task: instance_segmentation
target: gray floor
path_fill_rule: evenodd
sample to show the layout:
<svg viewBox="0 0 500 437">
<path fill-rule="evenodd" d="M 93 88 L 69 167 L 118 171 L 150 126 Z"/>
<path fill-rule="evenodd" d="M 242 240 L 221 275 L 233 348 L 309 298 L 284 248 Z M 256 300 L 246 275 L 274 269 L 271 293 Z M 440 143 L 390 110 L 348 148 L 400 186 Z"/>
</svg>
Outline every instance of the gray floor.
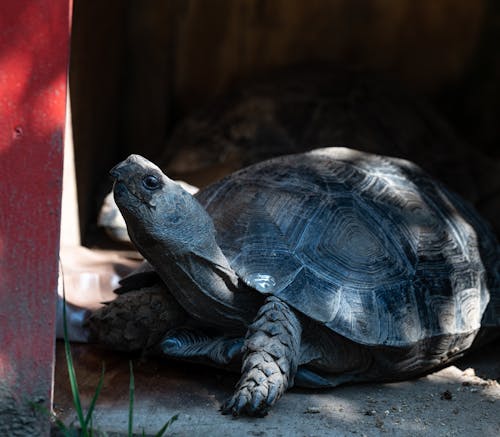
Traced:
<svg viewBox="0 0 500 437">
<path fill-rule="evenodd" d="M 146 435 L 154 435 L 169 417 L 178 413 L 178 420 L 170 427 L 168 435 L 183 436 L 364 436 L 391 435 L 414 436 L 500 436 L 500 342 L 496 342 L 451 366 L 433 374 L 416 380 L 389 384 L 364 384 L 342 387 L 327 391 L 290 390 L 265 419 L 223 417 L 218 411 L 221 402 L 229 395 L 237 377 L 217 370 L 207 370 L 194 365 L 174 364 L 135 360 L 135 384 L 134 431 L 140 434 L 143 429 Z M 89 350 L 87 345 L 73 348 L 83 398 L 89 400 L 100 372 L 101 360 L 106 361 L 106 380 L 93 420 L 94 427 L 107 432 L 125 434 L 128 426 L 128 357 L 112 355 L 112 359 Z M 75 417 L 72 409 L 60 353 L 58 353 L 58 370 L 56 381 L 56 411 L 67 424 Z"/>
</svg>

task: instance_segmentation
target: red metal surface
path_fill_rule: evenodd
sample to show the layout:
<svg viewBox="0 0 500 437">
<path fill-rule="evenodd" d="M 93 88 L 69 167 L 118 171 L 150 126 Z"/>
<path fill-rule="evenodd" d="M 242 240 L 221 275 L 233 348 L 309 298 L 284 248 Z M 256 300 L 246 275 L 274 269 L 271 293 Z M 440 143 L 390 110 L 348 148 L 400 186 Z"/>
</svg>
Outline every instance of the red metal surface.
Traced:
<svg viewBox="0 0 500 437">
<path fill-rule="evenodd" d="M 47 407 L 50 400 L 54 357 L 54 328 L 58 257 L 63 153 L 63 145 L 71 4 L 70 0 L 17 0 L 1 2 L 0 7 L 0 385 L 0 406 L 7 389 L 19 403 L 44 397 Z"/>
</svg>

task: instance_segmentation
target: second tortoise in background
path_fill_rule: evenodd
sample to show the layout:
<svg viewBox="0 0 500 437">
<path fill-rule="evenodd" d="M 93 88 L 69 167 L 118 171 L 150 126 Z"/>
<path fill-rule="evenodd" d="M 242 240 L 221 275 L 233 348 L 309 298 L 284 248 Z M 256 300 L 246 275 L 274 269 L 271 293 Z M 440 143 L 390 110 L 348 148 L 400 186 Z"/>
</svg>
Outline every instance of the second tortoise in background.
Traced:
<svg viewBox="0 0 500 437">
<path fill-rule="evenodd" d="M 300 67 L 278 70 L 235 86 L 232 91 L 208 103 L 178 124 L 166 145 L 164 154 L 159 160 L 160 167 L 172 177 L 203 187 L 240 168 L 276 156 L 304 151 L 323 146 L 348 146 L 368 152 L 407 159 L 417 164 L 472 203 L 492 224 L 496 234 L 500 236 L 500 164 L 491 160 L 457 137 L 450 125 L 425 102 L 408 92 L 398 84 L 374 74 L 333 66 L 316 68 Z M 101 224 L 119 239 L 120 233 L 128 240 L 122 220 L 116 228 L 106 222 L 118 211 L 114 205 L 108 214 L 101 214 Z"/>
</svg>

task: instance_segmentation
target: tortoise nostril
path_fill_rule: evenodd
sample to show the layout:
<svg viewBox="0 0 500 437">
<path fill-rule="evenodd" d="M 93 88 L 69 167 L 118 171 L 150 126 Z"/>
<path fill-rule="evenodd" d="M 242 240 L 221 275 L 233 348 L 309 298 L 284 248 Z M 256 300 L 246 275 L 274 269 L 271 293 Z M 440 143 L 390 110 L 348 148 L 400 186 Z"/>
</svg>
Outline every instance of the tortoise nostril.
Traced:
<svg viewBox="0 0 500 437">
<path fill-rule="evenodd" d="M 116 179 L 120 179 L 123 173 L 123 170 L 127 167 L 127 163 L 128 162 L 124 161 L 116 165 L 109 171 L 109 175 L 113 178 Z"/>
<path fill-rule="evenodd" d="M 118 179 L 120 175 L 120 174 L 116 169 L 116 167 L 112 168 L 109 172 L 109 175 L 114 179 Z"/>
</svg>

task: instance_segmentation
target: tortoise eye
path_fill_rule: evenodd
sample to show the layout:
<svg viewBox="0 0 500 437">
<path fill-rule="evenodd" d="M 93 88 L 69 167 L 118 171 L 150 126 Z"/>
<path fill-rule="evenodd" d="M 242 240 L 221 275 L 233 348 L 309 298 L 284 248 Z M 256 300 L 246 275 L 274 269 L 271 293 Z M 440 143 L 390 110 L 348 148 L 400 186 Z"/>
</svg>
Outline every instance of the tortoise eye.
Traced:
<svg viewBox="0 0 500 437">
<path fill-rule="evenodd" d="M 160 188 L 160 183 L 159 179 L 155 176 L 151 175 L 148 175 L 143 178 L 143 184 L 147 190 L 155 190 L 159 188 Z"/>
</svg>

